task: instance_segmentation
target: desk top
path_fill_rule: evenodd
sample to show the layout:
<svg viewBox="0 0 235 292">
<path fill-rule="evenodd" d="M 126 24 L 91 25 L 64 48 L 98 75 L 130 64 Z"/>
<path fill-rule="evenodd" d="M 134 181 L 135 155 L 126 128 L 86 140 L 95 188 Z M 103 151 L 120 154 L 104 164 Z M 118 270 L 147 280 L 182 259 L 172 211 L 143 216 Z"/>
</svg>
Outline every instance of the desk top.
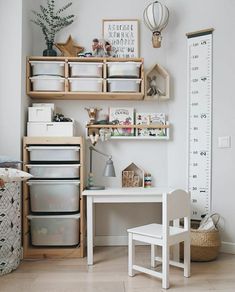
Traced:
<svg viewBox="0 0 235 292">
<path fill-rule="evenodd" d="M 164 193 L 168 193 L 172 191 L 173 191 L 173 189 L 168 187 L 153 187 L 149 188 L 137 187 L 135 188 L 107 188 L 103 190 L 84 190 L 82 193 L 83 196 L 130 196 L 134 196 L 153 195 L 151 196 L 161 195 Z"/>
</svg>

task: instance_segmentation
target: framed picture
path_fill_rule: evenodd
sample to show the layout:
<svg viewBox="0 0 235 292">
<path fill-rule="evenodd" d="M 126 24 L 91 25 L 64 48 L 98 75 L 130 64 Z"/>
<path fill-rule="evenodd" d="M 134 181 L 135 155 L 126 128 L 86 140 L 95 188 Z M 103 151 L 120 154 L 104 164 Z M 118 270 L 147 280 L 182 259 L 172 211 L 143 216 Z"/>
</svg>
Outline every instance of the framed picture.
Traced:
<svg viewBox="0 0 235 292">
<path fill-rule="evenodd" d="M 103 19 L 103 38 L 108 41 L 109 41 L 117 57 L 124 58 L 134 58 L 139 57 L 139 24 L 138 20 L 134 19 Z"/>
</svg>

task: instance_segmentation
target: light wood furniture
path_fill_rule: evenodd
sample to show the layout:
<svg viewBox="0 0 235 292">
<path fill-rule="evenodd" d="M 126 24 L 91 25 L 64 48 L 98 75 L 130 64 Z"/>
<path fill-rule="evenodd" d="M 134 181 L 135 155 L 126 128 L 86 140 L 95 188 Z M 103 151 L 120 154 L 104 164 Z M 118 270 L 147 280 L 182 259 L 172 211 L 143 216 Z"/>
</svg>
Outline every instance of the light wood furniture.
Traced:
<svg viewBox="0 0 235 292">
<path fill-rule="evenodd" d="M 85 202 L 84 198 L 80 195 L 80 242 L 79 246 L 73 247 L 36 247 L 31 245 L 30 236 L 30 225 L 29 221 L 27 217 L 30 213 L 30 205 L 29 188 L 26 182 L 23 185 L 23 252 L 23 259 L 48 258 L 77 258 L 85 256 L 84 243 L 86 222 L 85 221 Z M 82 137 L 24 137 L 23 144 L 23 156 L 24 170 L 28 172 L 27 166 L 26 166 L 29 162 L 29 152 L 27 149 L 28 146 L 39 145 L 58 145 L 56 146 L 63 145 L 75 145 L 80 147 L 80 194 L 84 188 L 84 142 Z"/>
<path fill-rule="evenodd" d="M 167 121 L 166 125 L 122 125 L 96 125 L 90 124 L 86 125 L 86 128 L 89 129 L 100 129 L 104 128 L 109 129 L 122 129 L 126 128 L 139 129 L 150 129 L 148 128 L 155 129 L 166 129 L 166 136 L 112 136 L 111 139 L 127 139 L 150 140 L 169 140 L 170 134 L 169 136 L 170 125 Z"/>
<path fill-rule="evenodd" d="M 169 288 L 169 264 L 184 269 L 184 277 L 190 277 L 190 195 L 186 192 L 182 190 L 176 190 L 170 193 L 164 193 L 162 197 L 163 210 L 162 211 L 162 224 L 150 224 L 133 228 L 127 230 L 128 234 L 128 272 L 129 276 L 134 276 L 134 270 L 148 274 L 162 279 L 162 288 L 166 289 Z M 135 245 L 134 241 L 138 241 L 152 245 L 151 246 L 151 266 L 154 267 L 157 260 L 162 262 L 162 273 L 134 264 L 135 250 Z M 169 257 L 170 251 L 170 246 L 184 241 L 184 263 L 174 261 L 170 261 Z M 184 227 L 170 226 L 170 222 L 184 217 Z M 155 257 L 155 246 L 162 246 L 162 257 Z"/>
<path fill-rule="evenodd" d="M 145 77 L 145 100 L 153 101 L 154 100 L 168 100 L 170 97 L 170 76 L 166 69 L 159 64 L 155 64 L 151 69 L 146 72 Z M 155 94 L 151 95 L 148 94 L 148 92 L 151 88 L 151 85 L 150 85 L 152 78 L 156 78 L 155 82 L 153 83 L 156 83 L 156 87 L 159 92 Z"/>
<path fill-rule="evenodd" d="M 28 57 L 26 67 L 26 89 L 27 95 L 33 98 L 39 98 L 43 100 L 144 100 L 144 73 L 143 58 L 127 58 L 129 59 L 121 58 L 102 58 L 88 57 L 84 58 L 74 57 Z M 106 67 L 107 62 L 127 62 L 129 61 L 133 61 L 142 63 L 140 70 L 140 80 L 141 78 L 140 92 L 134 93 L 123 92 L 121 93 L 108 92 L 107 89 L 107 65 Z M 29 79 L 32 75 L 31 67 L 29 61 L 65 61 L 65 88 L 63 92 L 47 91 L 33 91 L 31 84 L 30 79 Z M 70 77 L 69 66 L 68 62 L 99 62 L 103 64 L 103 92 L 71 92 L 68 79 Z"/>
<path fill-rule="evenodd" d="M 161 187 L 145 188 L 139 187 L 141 188 L 108 188 L 104 190 L 84 190 L 81 195 L 87 198 L 87 265 L 93 265 L 93 239 L 94 225 L 93 221 L 94 217 L 93 216 L 94 204 L 101 203 L 150 203 L 148 202 L 157 203 L 161 203 L 164 194 L 170 193 L 173 190 L 167 187 Z M 174 258 L 177 258 L 178 248 L 177 246 L 174 251 Z M 178 224 L 178 222 L 175 223 Z"/>
</svg>

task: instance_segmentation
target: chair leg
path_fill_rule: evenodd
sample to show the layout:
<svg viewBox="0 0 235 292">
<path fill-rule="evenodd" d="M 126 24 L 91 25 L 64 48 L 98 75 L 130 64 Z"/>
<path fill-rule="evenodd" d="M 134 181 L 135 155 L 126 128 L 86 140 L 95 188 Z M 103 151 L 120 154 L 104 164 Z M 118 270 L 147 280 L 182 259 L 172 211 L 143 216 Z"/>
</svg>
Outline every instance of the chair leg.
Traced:
<svg viewBox="0 0 235 292">
<path fill-rule="evenodd" d="M 190 277 L 190 267 L 191 263 L 190 254 L 190 240 L 185 240 L 184 243 L 184 277 Z"/>
<path fill-rule="evenodd" d="M 135 245 L 133 239 L 133 235 L 134 234 L 130 233 L 128 235 L 128 275 L 132 277 L 133 276 L 134 276 L 133 266 L 135 258 Z"/>
<path fill-rule="evenodd" d="M 155 259 L 156 255 L 156 246 L 153 244 L 151 244 L 151 267 L 154 268 L 156 267 L 156 263 Z"/>
<path fill-rule="evenodd" d="M 162 248 L 162 288 L 164 289 L 168 289 L 169 287 L 169 246 L 167 245 L 163 245 Z"/>
</svg>

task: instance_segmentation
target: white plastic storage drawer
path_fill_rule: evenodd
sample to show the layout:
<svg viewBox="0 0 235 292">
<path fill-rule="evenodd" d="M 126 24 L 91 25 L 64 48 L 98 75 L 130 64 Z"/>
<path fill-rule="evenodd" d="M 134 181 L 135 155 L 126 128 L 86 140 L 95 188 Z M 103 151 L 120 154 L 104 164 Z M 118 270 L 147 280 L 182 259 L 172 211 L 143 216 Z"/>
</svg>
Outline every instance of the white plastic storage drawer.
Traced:
<svg viewBox="0 0 235 292">
<path fill-rule="evenodd" d="M 60 180 L 62 181 L 54 180 L 32 180 L 26 183 L 29 185 L 30 191 L 30 203 L 32 212 L 79 212 L 79 196 L 80 192 L 79 190 L 80 182 L 72 180 Z"/>
<path fill-rule="evenodd" d="M 102 78 L 102 72 L 103 64 L 101 63 L 83 62 L 69 62 L 70 70 L 70 76 L 73 77 L 89 77 Z"/>
<path fill-rule="evenodd" d="M 103 80 L 102 78 L 69 78 L 70 87 L 70 91 L 75 92 L 102 92 L 102 88 Z"/>
<path fill-rule="evenodd" d="M 80 147 L 78 146 L 30 146 L 26 148 L 29 151 L 29 155 L 30 161 L 79 161 L 80 159 Z"/>
<path fill-rule="evenodd" d="M 38 76 L 30 77 L 31 82 L 33 91 L 56 91 L 61 92 L 65 91 L 65 78 L 64 78 L 57 76 L 52 76 L 40 75 L 42 76 Z"/>
<path fill-rule="evenodd" d="M 140 76 L 140 68 L 142 63 L 140 62 L 109 62 L 111 63 L 107 63 L 108 69 L 108 77 L 117 77 L 121 78 L 124 77 L 135 78 L 139 78 Z"/>
<path fill-rule="evenodd" d="M 62 179 L 71 178 L 79 178 L 80 174 L 80 164 L 31 164 L 32 165 L 27 165 L 30 174 L 31 174 L 36 178 L 48 178 L 46 179 L 55 178 L 64 178 Z"/>
<path fill-rule="evenodd" d="M 61 136 L 66 137 L 72 137 L 74 134 L 74 123 L 72 122 L 54 122 L 50 123 L 46 122 L 31 122 L 27 123 L 27 136 L 32 137 L 57 137 Z"/>
<path fill-rule="evenodd" d="M 65 77 L 65 62 L 59 61 L 61 62 L 51 61 L 29 61 L 29 62 L 31 65 L 32 72 L 32 76 L 41 75 L 53 75 Z"/>
<path fill-rule="evenodd" d="M 31 122 L 52 122 L 53 114 L 52 108 L 50 107 L 45 106 L 43 107 L 28 107 L 28 121 Z"/>
<path fill-rule="evenodd" d="M 31 237 L 32 245 L 37 246 L 73 246 L 79 244 L 79 233 L 80 227 L 79 229 L 80 214 L 73 215 L 30 215 L 26 217 L 30 220 L 30 225 Z"/>
<path fill-rule="evenodd" d="M 141 79 L 107 79 L 108 83 L 108 91 L 111 92 L 140 92 L 140 87 Z"/>
</svg>

